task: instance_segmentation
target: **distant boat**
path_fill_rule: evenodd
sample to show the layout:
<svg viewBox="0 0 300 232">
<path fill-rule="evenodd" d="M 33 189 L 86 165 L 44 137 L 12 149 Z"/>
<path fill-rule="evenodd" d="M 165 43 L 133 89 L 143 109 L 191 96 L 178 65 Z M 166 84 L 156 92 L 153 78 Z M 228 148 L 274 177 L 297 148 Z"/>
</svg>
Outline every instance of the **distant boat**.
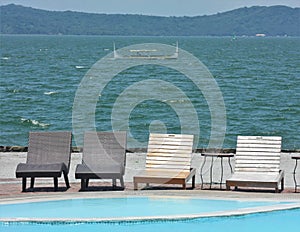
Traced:
<svg viewBox="0 0 300 232">
<path fill-rule="evenodd" d="M 176 49 L 174 54 L 170 55 L 163 55 L 153 54 L 158 52 L 158 50 L 156 49 L 135 49 L 129 50 L 130 54 L 130 55 L 125 56 L 118 54 L 115 48 L 115 42 L 113 45 L 113 49 L 114 59 L 177 59 L 178 57 L 179 52 L 178 45 L 178 41 L 176 44 Z"/>
<path fill-rule="evenodd" d="M 256 37 L 265 37 L 267 35 L 265 34 L 256 34 Z"/>
</svg>

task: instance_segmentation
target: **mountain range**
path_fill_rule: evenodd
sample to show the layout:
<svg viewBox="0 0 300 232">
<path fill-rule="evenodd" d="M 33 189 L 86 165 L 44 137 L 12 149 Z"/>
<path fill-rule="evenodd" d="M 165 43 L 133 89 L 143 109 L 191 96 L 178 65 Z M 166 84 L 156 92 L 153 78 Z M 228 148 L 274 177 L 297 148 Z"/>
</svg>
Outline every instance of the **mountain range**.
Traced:
<svg viewBox="0 0 300 232">
<path fill-rule="evenodd" d="M 50 11 L 31 8 L 12 4 L 0 6 L 0 34 L 27 34 L 66 35 L 105 35 L 128 36 L 244 36 L 254 36 L 257 34 L 264 34 L 268 36 L 300 36 L 300 8 L 293 8 L 285 6 L 260 6 L 246 7 L 211 15 L 188 17 L 167 17 L 126 14 L 104 14 L 86 13 L 70 11 Z"/>
</svg>

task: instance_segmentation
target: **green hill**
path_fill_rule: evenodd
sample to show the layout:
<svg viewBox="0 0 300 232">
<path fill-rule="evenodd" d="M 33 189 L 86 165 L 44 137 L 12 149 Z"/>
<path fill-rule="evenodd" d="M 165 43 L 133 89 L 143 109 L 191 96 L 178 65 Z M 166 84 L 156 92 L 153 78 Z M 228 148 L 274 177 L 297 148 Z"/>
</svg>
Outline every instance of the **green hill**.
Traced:
<svg viewBox="0 0 300 232">
<path fill-rule="evenodd" d="M 300 36 L 300 8 L 292 8 L 284 6 L 276 6 L 266 7 L 256 6 L 248 8 L 242 8 L 222 13 L 207 16 L 185 17 L 166 17 L 120 14 L 96 14 L 66 11 L 63 12 L 42 10 L 12 4 L 0 7 L 0 34 L 54 34 L 77 35 L 128 35 L 151 36 L 212 36 L 243 35 L 252 36 L 258 33 L 265 34 L 269 36 L 282 36 L 286 35 L 293 36 Z"/>
</svg>

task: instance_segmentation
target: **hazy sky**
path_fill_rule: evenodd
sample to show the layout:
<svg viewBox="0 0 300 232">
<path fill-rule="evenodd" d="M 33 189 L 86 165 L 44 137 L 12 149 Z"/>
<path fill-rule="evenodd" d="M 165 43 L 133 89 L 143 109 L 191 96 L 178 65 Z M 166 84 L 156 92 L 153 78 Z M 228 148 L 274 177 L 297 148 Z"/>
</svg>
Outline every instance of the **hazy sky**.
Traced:
<svg viewBox="0 0 300 232">
<path fill-rule="evenodd" d="M 0 5 L 4 5 L 12 3 L 42 9 L 63 11 L 68 10 L 85 12 L 104 13 L 141 14 L 148 15 L 171 16 L 191 16 L 208 14 L 207 15 L 230 10 L 246 6 L 263 5 L 263 6 L 278 5 L 285 5 L 293 7 L 300 7 L 300 0 L 0 0 Z"/>
</svg>

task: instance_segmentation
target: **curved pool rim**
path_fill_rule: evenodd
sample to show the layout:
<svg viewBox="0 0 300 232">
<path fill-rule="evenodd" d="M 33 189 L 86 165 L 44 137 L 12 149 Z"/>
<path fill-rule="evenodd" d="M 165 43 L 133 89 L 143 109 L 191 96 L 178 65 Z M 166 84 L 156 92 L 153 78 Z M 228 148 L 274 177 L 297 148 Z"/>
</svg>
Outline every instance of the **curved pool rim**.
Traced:
<svg viewBox="0 0 300 232">
<path fill-rule="evenodd" d="M 204 218 L 240 216 L 252 214 L 263 213 L 286 210 L 299 209 L 300 207 L 300 199 L 285 199 L 273 197 L 263 198 L 265 197 L 255 197 L 249 198 L 249 196 L 227 197 L 229 196 L 207 196 L 192 194 L 183 195 L 181 194 L 177 195 L 173 193 L 170 195 L 162 194 L 148 193 L 139 194 L 101 193 L 86 193 L 50 195 L 44 196 L 45 195 L 36 196 L 32 195 L 23 197 L 19 196 L 6 199 L 0 199 L 0 206 L 5 204 L 29 203 L 33 202 L 56 201 L 61 200 L 84 199 L 111 198 L 109 199 L 118 198 L 133 198 L 148 197 L 176 199 L 177 198 L 191 198 L 195 199 L 220 200 L 253 201 L 276 202 L 279 204 L 272 205 L 238 209 L 232 210 L 221 211 L 192 214 L 153 216 L 149 216 L 117 217 L 113 217 L 101 218 L 97 217 L 85 218 L 26 218 L 0 218 L 0 222 L 9 223 L 19 223 L 17 222 L 26 223 L 92 223 L 113 223 L 126 222 L 131 223 L 143 221 L 167 221 L 190 220 Z"/>
</svg>

